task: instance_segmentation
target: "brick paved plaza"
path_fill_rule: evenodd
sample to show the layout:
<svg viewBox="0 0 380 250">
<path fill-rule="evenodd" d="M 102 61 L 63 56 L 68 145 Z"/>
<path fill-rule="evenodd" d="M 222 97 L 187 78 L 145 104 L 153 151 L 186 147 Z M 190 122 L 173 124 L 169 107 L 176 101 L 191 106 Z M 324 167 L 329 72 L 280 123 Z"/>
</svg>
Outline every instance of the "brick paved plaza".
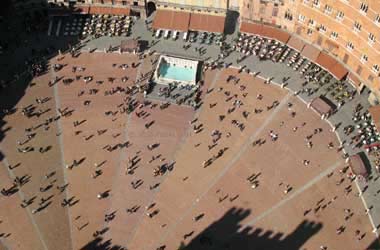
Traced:
<svg viewBox="0 0 380 250">
<path fill-rule="evenodd" d="M 0 197 L 0 233 L 9 236 L 0 238 L 0 249 L 124 249 L 149 250 L 164 246 L 168 249 L 178 249 L 181 244 L 186 249 L 318 249 L 323 245 L 330 249 L 366 249 L 376 238 L 355 184 L 346 177 L 347 173 L 340 173 L 347 165 L 337 149 L 340 144 L 329 124 L 290 91 L 275 84 L 264 84 L 263 80 L 231 68 L 205 71 L 203 75 L 202 97 L 203 105 L 198 109 L 174 105 L 161 109 L 158 101 L 128 114 L 123 108 L 128 94 L 118 90 L 133 86 L 140 75 L 150 71 L 150 61 L 156 54 L 140 60 L 136 55 L 98 52 L 92 53 L 84 52 L 74 59 L 68 54 L 54 57 L 49 64 L 59 63 L 66 65 L 57 73 L 52 70 L 32 80 L 35 85 L 29 86 L 16 105 L 14 113 L 5 116 L 0 150 L 4 156 L 1 161 L 0 178 L 2 187 L 11 187 L 14 177 L 24 177 L 28 180 L 14 195 Z M 20 112 L 31 103 L 43 113 L 39 116 L 27 117 Z M 17 143 L 27 140 L 25 130 L 29 127 L 36 136 L 21 146 Z M 154 168 L 164 164 L 168 167 L 163 175 L 154 176 Z M 48 84 L 56 78 L 74 78 L 72 83 L 64 84 L 62 79 L 53 85 Z M 211 133 L 220 131 L 221 137 L 213 146 Z M 58 110 L 64 111 L 65 115 L 54 121 L 44 125 L 45 121 L 58 116 Z M 20 153 L 17 148 L 34 147 L 34 152 Z M 234 100 L 240 100 L 241 104 L 228 114 Z M 133 97 L 142 104 L 144 96 L 137 92 Z M 241 78 L 239 83 L 226 80 L 231 75 Z M 35 199 L 25 208 L 21 207 L 22 200 Z M 243 130 L 232 124 L 233 120 L 244 124 Z M 277 140 L 271 141 L 270 130 L 279 136 Z M 311 136 L 312 148 L 307 147 L 306 136 Z M 84 76 L 92 76 L 93 80 L 86 84 L 83 80 Z M 72 72 L 73 66 L 86 68 L 79 72 Z M 339 236 L 336 231 L 342 225 L 345 229 Z M 41 104 L 36 104 L 36 98 L 47 100 Z M 133 173 L 126 174 L 133 161 Z M 208 166 L 203 163 L 210 158 L 214 160 Z M 263 144 L 252 146 L 259 138 Z M 107 193 L 103 199 L 96 197 L 101 193 Z M 128 69 L 119 68 L 123 64 L 129 64 Z M 277 107 L 267 110 L 276 101 Z M 35 212 L 40 202 L 43 208 Z M 65 198 L 69 205 L 61 205 Z M 254 109 L 263 109 L 255 115 Z M 219 115 L 226 115 L 221 121 Z M 155 148 L 147 149 L 155 143 Z"/>
</svg>

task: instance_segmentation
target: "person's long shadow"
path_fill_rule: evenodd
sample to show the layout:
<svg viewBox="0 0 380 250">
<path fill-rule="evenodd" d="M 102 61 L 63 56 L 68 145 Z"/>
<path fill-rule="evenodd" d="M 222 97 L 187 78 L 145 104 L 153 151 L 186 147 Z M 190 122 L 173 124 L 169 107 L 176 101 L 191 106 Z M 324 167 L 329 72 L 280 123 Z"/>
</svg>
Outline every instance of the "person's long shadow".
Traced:
<svg viewBox="0 0 380 250">
<path fill-rule="evenodd" d="M 196 236 L 186 245 L 182 243 L 179 249 L 186 250 L 201 250 L 205 249 L 224 250 L 233 250 L 237 249 L 242 250 L 297 250 L 301 248 L 307 240 L 320 231 L 323 224 L 304 220 L 301 222 L 293 232 L 288 235 L 270 230 L 266 229 L 246 227 L 244 229 L 239 223 L 243 220 L 250 214 L 250 210 L 242 209 L 232 208 L 221 218 L 208 226 L 205 230 L 201 232 Z"/>
<path fill-rule="evenodd" d="M 0 29 L 5 30 L 10 29 L 6 32 L 0 32 L 2 38 L 0 42 L 3 52 L 0 56 L 0 62 L 9 62 L 10 69 L 0 69 L 0 144 L 8 132 L 13 128 L 6 123 L 5 116 L 14 112 L 21 112 L 15 109 L 16 105 L 25 94 L 27 88 L 33 86 L 31 83 L 34 76 L 31 67 L 32 62 L 39 62 L 43 71 L 38 74 L 42 75 L 48 73 L 49 64 L 49 60 L 55 56 L 61 51 L 65 51 L 69 48 L 75 46 L 79 43 L 79 37 L 73 37 L 69 39 L 63 39 L 59 37 L 48 36 L 47 29 L 38 27 L 46 27 L 52 17 L 48 15 L 47 0 L 39 5 L 35 4 L 21 9 L 16 9 L 12 1 L 7 1 L 2 5 L 1 12 L 2 21 L 0 24 Z M 35 37 L 39 37 L 39 41 L 29 43 L 24 50 L 15 49 L 15 47 L 26 47 L 20 41 L 28 40 L 33 42 Z M 55 6 L 61 10 L 68 12 L 72 10 L 62 7 Z M 4 152 L 0 151 L 0 162 L 5 157 Z"/>
</svg>

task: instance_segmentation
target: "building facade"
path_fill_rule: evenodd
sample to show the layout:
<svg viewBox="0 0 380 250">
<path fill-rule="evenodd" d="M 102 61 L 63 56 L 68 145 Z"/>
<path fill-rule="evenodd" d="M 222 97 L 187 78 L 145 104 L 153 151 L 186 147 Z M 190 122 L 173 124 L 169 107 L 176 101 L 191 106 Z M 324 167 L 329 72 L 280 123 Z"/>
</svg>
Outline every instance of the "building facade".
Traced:
<svg viewBox="0 0 380 250">
<path fill-rule="evenodd" d="M 274 1 L 252 0 L 242 0 L 240 7 L 241 20 L 260 22 L 277 26 L 301 37 L 301 38 L 333 56 L 346 66 L 350 71 L 359 81 L 370 89 L 378 96 L 380 92 L 380 80 L 379 76 L 380 70 L 380 1 L 374 0 L 290 0 Z"/>
<path fill-rule="evenodd" d="M 47 0 L 51 2 L 60 3 L 65 5 L 74 4 L 78 5 L 121 6 L 129 8 L 142 16 L 148 15 L 155 9 L 173 9 L 179 11 L 199 12 L 216 15 L 225 15 L 228 10 L 239 11 L 239 22 L 259 22 L 278 27 L 298 36 L 307 42 L 335 57 L 339 62 L 343 63 L 356 79 L 367 87 L 380 99 L 380 0 L 374 0 L 162 0 Z"/>
</svg>

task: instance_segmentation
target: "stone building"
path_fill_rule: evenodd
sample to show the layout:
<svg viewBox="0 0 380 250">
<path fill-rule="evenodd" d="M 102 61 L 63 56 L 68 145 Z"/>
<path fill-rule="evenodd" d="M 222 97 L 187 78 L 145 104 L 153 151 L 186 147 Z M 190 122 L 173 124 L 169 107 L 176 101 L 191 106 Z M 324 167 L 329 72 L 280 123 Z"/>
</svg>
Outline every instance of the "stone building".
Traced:
<svg viewBox="0 0 380 250">
<path fill-rule="evenodd" d="M 131 15 L 139 15 L 144 18 L 152 13 L 157 9 L 171 10 L 210 15 L 226 16 L 233 11 L 239 14 L 239 22 L 259 22 L 282 29 L 332 56 L 346 67 L 350 72 L 347 78 L 361 91 L 365 86 L 372 91 L 375 97 L 380 100 L 380 18 L 380 0 L 374 0 L 162 0 L 47 0 L 51 2 L 66 5 L 84 5 L 126 8 L 130 10 Z"/>
</svg>

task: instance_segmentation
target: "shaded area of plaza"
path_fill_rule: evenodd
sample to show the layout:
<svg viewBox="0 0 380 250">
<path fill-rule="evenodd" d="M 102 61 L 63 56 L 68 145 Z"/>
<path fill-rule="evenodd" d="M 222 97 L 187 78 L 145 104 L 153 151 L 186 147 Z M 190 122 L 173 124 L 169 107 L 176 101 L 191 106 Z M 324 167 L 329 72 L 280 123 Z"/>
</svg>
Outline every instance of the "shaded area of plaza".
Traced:
<svg viewBox="0 0 380 250">
<path fill-rule="evenodd" d="M 15 10 L 11 4 L 9 7 L 3 6 L 4 14 L 4 20 L 0 23 L 1 27 L 0 35 L 2 39 L 1 47 L 2 46 L 3 52 L 0 56 L 1 65 L 0 70 L 1 80 L 0 84 L 1 96 L 0 104 L 3 110 L 7 110 L 11 113 L 16 111 L 14 107 L 24 95 L 27 87 L 33 86 L 33 78 L 36 74 L 41 75 L 46 74 L 51 66 L 49 60 L 58 55 L 59 51 L 63 52 L 68 50 L 79 43 L 79 38 L 75 37 L 65 38 L 48 36 L 46 32 L 48 22 L 47 7 L 37 7 L 31 11 L 21 9 Z M 4 111 L 0 112 L 0 143 L 5 135 L 11 128 L 4 121 Z M 37 66 L 42 69 L 36 73 L 34 66 Z M 0 159 L 4 156 L 0 149 Z"/>
<path fill-rule="evenodd" d="M 245 209 L 231 208 L 218 220 L 212 223 L 203 231 L 195 235 L 194 231 L 190 232 L 183 237 L 192 237 L 192 239 L 186 246 L 182 241 L 178 248 L 182 250 L 203 249 L 240 249 L 244 250 L 249 249 L 283 249 L 296 250 L 301 249 L 304 243 L 321 229 L 323 225 L 321 224 L 305 220 L 300 223 L 291 234 L 285 235 L 280 232 L 258 228 L 243 228 L 238 224 L 249 215 L 250 210 Z M 129 249 L 112 244 L 112 239 L 107 240 L 100 237 L 98 237 L 93 240 L 81 248 L 81 250 L 116 250 Z M 163 244 L 162 249 L 166 249 Z"/>
<path fill-rule="evenodd" d="M 280 232 L 253 227 L 243 228 L 239 225 L 240 221 L 247 217 L 250 212 L 249 210 L 233 208 L 224 213 L 223 217 L 209 225 L 206 229 L 193 238 L 187 245 L 183 245 L 178 249 L 240 249 L 244 250 L 253 249 L 283 249 L 296 250 L 301 248 L 306 241 L 321 230 L 322 224 L 309 221 L 302 221 L 292 233 L 288 235 L 285 235 Z"/>
</svg>

